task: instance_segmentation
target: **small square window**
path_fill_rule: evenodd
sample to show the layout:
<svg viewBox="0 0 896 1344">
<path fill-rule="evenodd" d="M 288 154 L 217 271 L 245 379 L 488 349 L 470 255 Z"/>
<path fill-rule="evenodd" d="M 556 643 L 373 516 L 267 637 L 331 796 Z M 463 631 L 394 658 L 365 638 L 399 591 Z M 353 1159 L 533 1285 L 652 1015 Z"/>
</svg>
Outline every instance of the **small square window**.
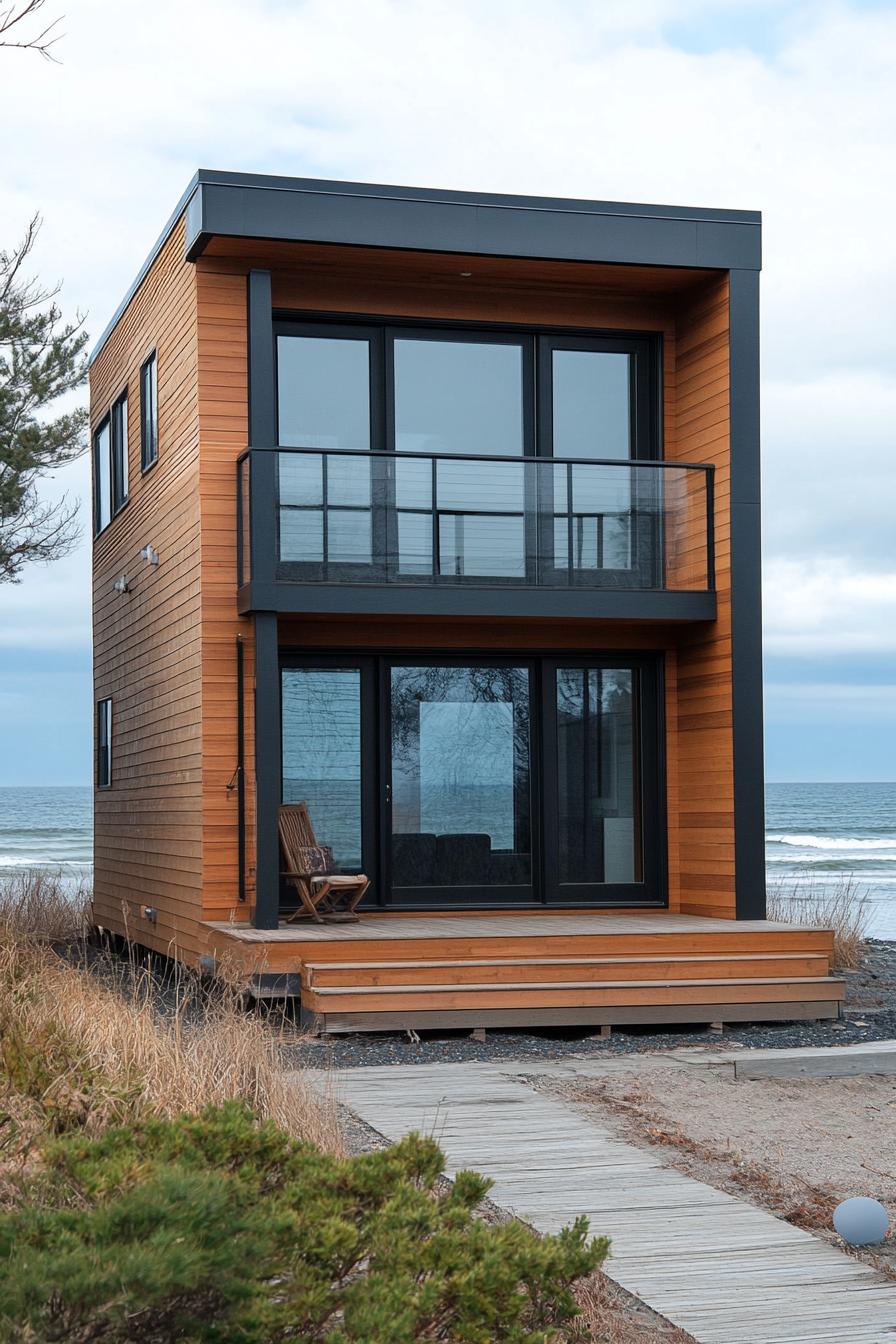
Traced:
<svg viewBox="0 0 896 1344">
<path fill-rule="evenodd" d="M 110 787 L 112 782 L 112 698 L 107 698 L 97 701 L 96 745 L 96 775 L 97 787 L 101 789 Z"/>
<path fill-rule="evenodd" d="M 141 415 L 141 468 L 144 472 L 154 465 L 158 457 L 158 412 L 157 389 L 157 359 L 154 350 L 141 367 L 140 378 Z"/>
</svg>

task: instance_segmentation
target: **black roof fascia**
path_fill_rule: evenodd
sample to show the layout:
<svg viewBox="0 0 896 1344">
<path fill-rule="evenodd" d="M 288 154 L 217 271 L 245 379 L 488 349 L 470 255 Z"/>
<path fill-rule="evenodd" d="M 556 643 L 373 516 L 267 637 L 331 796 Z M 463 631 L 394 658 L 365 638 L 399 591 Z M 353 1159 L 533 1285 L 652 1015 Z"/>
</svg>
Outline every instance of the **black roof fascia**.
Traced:
<svg viewBox="0 0 896 1344">
<path fill-rule="evenodd" d="M 622 264 L 756 270 L 761 267 L 761 216 L 759 212 L 662 206 L 466 192 L 198 170 L 92 354 L 95 358 L 182 213 L 186 210 L 186 256 L 193 261 L 213 236 L 308 242 L 466 254 Z"/>
</svg>

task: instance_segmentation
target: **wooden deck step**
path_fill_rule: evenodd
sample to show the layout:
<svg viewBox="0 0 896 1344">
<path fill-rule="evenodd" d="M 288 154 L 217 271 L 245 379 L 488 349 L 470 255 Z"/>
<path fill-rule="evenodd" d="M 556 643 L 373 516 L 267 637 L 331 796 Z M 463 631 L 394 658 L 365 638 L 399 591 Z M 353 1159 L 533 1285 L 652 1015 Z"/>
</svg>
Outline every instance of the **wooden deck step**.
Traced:
<svg viewBox="0 0 896 1344">
<path fill-rule="evenodd" d="M 368 926 L 329 926 L 321 936 L 297 926 L 291 939 L 268 944 L 264 950 L 270 964 L 374 962 L 490 960 L 549 956 L 561 958 L 643 956 L 673 957 L 712 954 L 768 954 L 791 953 L 814 956 L 830 956 L 834 935 L 824 930 L 799 930 L 741 931 L 736 922 L 730 921 L 730 929 L 680 933 L 674 926 L 667 934 L 646 930 L 643 934 L 576 931 L 568 934 L 514 933 L 506 936 L 496 933 L 455 936 L 447 919 L 444 935 L 425 937 L 413 932 L 399 939 L 390 935 L 383 920 L 373 930 Z M 325 936 L 332 930 L 349 930 L 339 938 Z M 350 930 L 358 931 L 353 939 Z"/>
<path fill-rule="evenodd" d="M 829 968 L 827 957 L 820 953 L 745 953 L 632 956 L 613 956 L 476 958 L 464 960 L 436 960 L 309 962 L 303 966 L 303 980 L 308 989 L 425 985 L 430 986 L 440 981 L 455 985 L 574 983 L 689 980 L 826 976 Z"/>
<path fill-rule="evenodd" d="M 378 1013 L 437 1012 L 452 1010 L 563 1008 L 577 1010 L 601 1007 L 622 1011 L 637 1006 L 661 1007 L 668 1010 L 676 1005 L 766 1004 L 803 1002 L 836 1005 L 843 1001 L 844 982 L 828 976 L 790 976 L 661 981 L 649 980 L 571 982 L 567 981 L 516 982 L 498 985 L 491 983 L 467 983 L 460 986 L 449 981 L 440 983 L 375 986 L 302 988 L 302 1005 L 309 1011 L 319 1013 Z"/>
</svg>

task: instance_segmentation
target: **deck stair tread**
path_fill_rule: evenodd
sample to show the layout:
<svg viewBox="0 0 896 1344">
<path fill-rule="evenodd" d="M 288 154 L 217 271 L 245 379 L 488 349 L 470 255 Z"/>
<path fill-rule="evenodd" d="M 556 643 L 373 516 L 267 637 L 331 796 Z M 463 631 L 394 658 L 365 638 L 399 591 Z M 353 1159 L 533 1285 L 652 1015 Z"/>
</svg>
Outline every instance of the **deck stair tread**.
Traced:
<svg viewBox="0 0 896 1344">
<path fill-rule="evenodd" d="M 538 956 L 516 958 L 512 957 L 486 957 L 393 961 L 304 961 L 304 967 L 313 970 L 431 968 L 461 966 L 589 965 L 645 963 L 720 961 L 748 961 L 824 959 L 824 953 L 800 952 L 779 952 L 770 950 L 763 952 L 721 952 L 693 953 L 592 955 L 574 955 L 562 957 Z"/>
<path fill-rule="evenodd" d="M 482 991 L 496 992 L 588 989 L 644 989 L 699 987 L 707 988 L 730 987 L 741 985 L 761 986 L 774 985 L 821 985 L 842 987 L 844 982 L 832 976 L 805 976 L 796 981 L 789 977 L 761 977 L 714 979 L 661 980 L 593 981 L 541 981 L 534 985 L 529 982 L 507 984 L 481 983 L 465 984 L 432 982 L 422 985 L 378 985 L 315 987 L 313 993 L 318 996 L 365 994 L 437 993 L 444 992 L 464 993 Z"/>
</svg>

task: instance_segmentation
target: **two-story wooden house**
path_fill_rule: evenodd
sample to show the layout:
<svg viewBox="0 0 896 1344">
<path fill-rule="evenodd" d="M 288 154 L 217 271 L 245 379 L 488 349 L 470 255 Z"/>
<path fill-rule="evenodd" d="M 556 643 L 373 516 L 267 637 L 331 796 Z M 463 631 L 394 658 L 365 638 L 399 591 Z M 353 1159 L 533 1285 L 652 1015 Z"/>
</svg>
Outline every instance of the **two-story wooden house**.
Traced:
<svg viewBox="0 0 896 1344">
<path fill-rule="evenodd" d="M 836 1015 L 842 988 L 830 975 L 831 934 L 765 922 L 760 617 L 758 302 L 761 221 L 756 213 L 463 193 L 201 171 L 191 183 L 93 355 L 91 387 L 95 478 L 94 604 L 97 754 L 95 910 L 102 927 L 207 967 L 226 957 L 259 993 L 294 992 L 325 1028 L 762 1019 Z M 299 800 L 343 871 L 372 879 L 356 925 L 287 922 L 297 896 L 281 876 L 278 807 Z"/>
</svg>

